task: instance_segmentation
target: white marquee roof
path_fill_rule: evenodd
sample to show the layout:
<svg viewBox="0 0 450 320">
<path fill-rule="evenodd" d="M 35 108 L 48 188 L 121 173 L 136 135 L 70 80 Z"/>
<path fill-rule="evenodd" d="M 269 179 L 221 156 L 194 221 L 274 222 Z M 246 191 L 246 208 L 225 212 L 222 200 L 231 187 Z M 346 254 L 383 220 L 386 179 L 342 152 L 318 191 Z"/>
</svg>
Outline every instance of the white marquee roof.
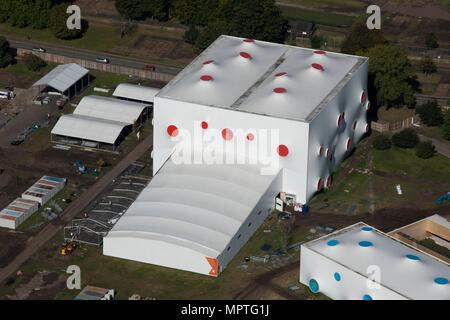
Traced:
<svg viewBox="0 0 450 320">
<path fill-rule="evenodd" d="M 117 86 L 113 94 L 114 97 L 129 99 L 146 102 L 149 103 L 153 103 L 155 95 L 159 92 L 159 89 L 140 85 L 126 83 L 122 83 Z"/>
<path fill-rule="evenodd" d="M 63 92 L 67 90 L 79 80 L 89 73 L 89 70 L 84 68 L 79 65 L 74 63 L 59 65 L 35 83 L 33 86 L 37 86 L 44 85 L 49 86 L 61 92 Z"/>
<path fill-rule="evenodd" d="M 174 164 L 170 159 L 163 167 L 109 233 L 106 237 L 132 237 L 158 240 L 190 248 L 210 257 L 216 257 L 222 252 L 241 226 L 261 197 L 271 184 L 273 176 L 263 176 L 259 174 L 259 167 L 247 165 L 218 165 Z"/>
<path fill-rule="evenodd" d="M 76 108 L 74 112 L 75 115 L 82 115 L 102 119 L 123 122 L 130 124 L 134 124 L 144 110 L 148 105 L 145 104 L 122 100 L 114 98 L 93 95 L 91 96 L 87 96 L 82 99 Z"/>
<path fill-rule="evenodd" d="M 250 112 L 284 118 L 305 121 L 308 116 L 329 95 L 334 91 L 338 84 L 348 81 L 352 72 L 368 59 L 366 58 L 330 52 L 317 51 L 303 48 L 226 36 L 221 36 L 156 95 L 156 96 L 188 102 L 217 107 L 234 109 L 239 111 Z M 323 70 L 321 71 L 313 67 L 312 64 L 320 64 Z M 286 91 L 282 93 L 274 92 L 274 88 L 281 88 Z M 287 74 L 280 75 L 283 71 Z"/>
<path fill-rule="evenodd" d="M 381 273 L 381 285 L 394 291 L 410 299 L 441 299 L 450 300 L 450 284 L 439 284 L 433 281 L 437 278 L 445 278 L 450 280 L 450 269 L 448 265 L 433 257 L 407 245 L 400 241 L 391 237 L 361 222 L 310 242 L 304 245 L 310 249 L 366 277 L 369 266 L 379 266 Z M 338 241 L 333 244 L 328 241 Z"/>
<path fill-rule="evenodd" d="M 124 128 L 130 124 L 127 123 L 89 117 L 87 116 L 71 114 L 72 115 L 64 115 L 60 117 L 51 132 L 52 134 L 100 142 L 111 144 L 114 144 Z"/>
</svg>

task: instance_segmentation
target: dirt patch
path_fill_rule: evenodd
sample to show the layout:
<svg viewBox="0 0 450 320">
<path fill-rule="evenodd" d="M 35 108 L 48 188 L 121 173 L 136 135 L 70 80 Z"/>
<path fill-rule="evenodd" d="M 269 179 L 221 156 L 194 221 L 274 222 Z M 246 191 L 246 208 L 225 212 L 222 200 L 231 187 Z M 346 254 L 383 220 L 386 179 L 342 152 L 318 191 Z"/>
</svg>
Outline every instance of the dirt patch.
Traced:
<svg viewBox="0 0 450 320">
<path fill-rule="evenodd" d="M 0 268 L 2 268 L 18 254 L 25 248 L 26 241 L 28 237 L 22 233 L 9 231 L 5 229 L 0 229 Z"/>
<path fill-rule="evenodd" d="M 54 299 L 57 293 L 63 289 L 65 285 L 65 276 L 54 272 L 44 271 L 40 271 L 33 276 L 30 280 L 22 284 L 15 290 L 14 294 L 7 297 L 8 299 L 15 300 L 45 300 Z"/>
<path fill-rule="evenodd" d="M 35 77 L 31 75 L 20 75 L 14 74 L 5 70 L 0 70 L 0 86 L 3 87 L 7 86 L 14 87 L 27 88 L 31 86 L 34 82 L 35 81 Z"/>
</svg>

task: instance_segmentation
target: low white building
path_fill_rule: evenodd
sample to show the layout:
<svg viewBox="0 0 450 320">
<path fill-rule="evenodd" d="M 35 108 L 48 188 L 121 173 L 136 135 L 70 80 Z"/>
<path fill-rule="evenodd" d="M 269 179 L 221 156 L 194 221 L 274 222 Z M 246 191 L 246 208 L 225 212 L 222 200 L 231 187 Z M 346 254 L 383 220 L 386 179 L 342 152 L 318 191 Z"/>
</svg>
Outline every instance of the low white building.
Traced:
<svg viewBox="0 0 450 320">
<path fill-rule="evenodd" d="M 329 187 L 332 182 L 332 174 L 341 160 L 345 158 L 368 129 L 366 115 L 369 105 L 367 98 L 367 58 L 226 36 L 221 36 L 154 97 L 154 109 L 153 180 L 104 239 L 103 254 L 216 276 L 222 271 L 273 209 L 277 193 L 284 192 L 295 198 L 295 202 L 305 204 L 317 192 Z"/>
<path fill-rule="evenodd" d="M 159 89 L 141 85 L 126 83 L 122 83 L 118 85 L 113 93 L 113 96 L 119 99 L 127 100 L 137 102 L 149 104 L 154 104 L 154 98 L 159 91 Z"/>
<path fill-rule="evenodd" d="M 15 230 L 27 219 L 34 213 L 38 210 L 39 206 L 39 202 L 20 198 L 18 198 L 15 200 L 6 207 L 0 211 L 0 227 L 11 229 Z"/>
<path fill-rule="evenodd" d="M 44 176 L 33 185 L 29 188 L 22 194 L 22 198 L 38 202 L 41 206 L 44 204 L 65 187 L 66 182 L 66 178 L 61 178 L 48 176 Z"/>
<path fill-rule="evenodd" d="M 309 287 L 311 291 L 315 293 L 320 292 L 333 299 L 340 300 L 404 300 L 408 299 L 421 300 L 450 300 L 450 270 L 449 265 L 370 226 L 361 222 L 302 245 L 300 261 L 300 282 Z"/>
</svg>

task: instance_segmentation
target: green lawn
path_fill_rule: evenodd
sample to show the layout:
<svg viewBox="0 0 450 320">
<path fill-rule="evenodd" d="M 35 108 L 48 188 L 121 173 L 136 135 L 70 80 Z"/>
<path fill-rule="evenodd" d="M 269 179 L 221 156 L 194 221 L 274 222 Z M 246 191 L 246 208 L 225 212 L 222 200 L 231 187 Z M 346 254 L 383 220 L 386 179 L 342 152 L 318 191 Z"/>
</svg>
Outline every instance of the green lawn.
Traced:
<svg viewBox="0 0 450 320">
<path fill-rule="evenodd" d="M 310 7 L 329 7 L 347 9 L 360 9 L 365 8 L 365 4 L 363 1 L 355 0 L 319 0 L 321 1 L 313 0 L 280 0 L 276 2 L 285 3 Z"/>
<path fill-rule="evenodd" d="M 343 26 L 350 26 L 356 18 L 352 16 L 330 13 L 325 13 L 320 11 L 316 11 L 304 9 L 285 6 L 280 6 L 280 8 L 284 17 L 289 20 L 302 20 L 316 23 L 316 24 L 336 27 Z"/>
</svg>

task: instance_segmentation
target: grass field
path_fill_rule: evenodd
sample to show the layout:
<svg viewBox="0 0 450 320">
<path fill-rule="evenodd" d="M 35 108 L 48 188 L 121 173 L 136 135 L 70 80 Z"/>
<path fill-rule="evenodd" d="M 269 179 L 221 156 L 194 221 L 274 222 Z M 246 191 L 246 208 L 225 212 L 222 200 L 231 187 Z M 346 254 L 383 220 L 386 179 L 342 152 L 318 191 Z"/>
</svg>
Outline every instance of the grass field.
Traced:
<svg viewBox="0 0 450 320">
<path fill-rule="evenodd" d="M 356 18 L 354 16 L 350 16 L 341 14 L 329 13 L 324 14 L 324 12 L 291 7 L 287 6 L 283 6 L 279 5 L 280 8 L 284 17 L 289 20 L 302 20 L 316 23 L 316 24 L 336 27 L 345 26 L 350 26 Z"/>
</svg>

